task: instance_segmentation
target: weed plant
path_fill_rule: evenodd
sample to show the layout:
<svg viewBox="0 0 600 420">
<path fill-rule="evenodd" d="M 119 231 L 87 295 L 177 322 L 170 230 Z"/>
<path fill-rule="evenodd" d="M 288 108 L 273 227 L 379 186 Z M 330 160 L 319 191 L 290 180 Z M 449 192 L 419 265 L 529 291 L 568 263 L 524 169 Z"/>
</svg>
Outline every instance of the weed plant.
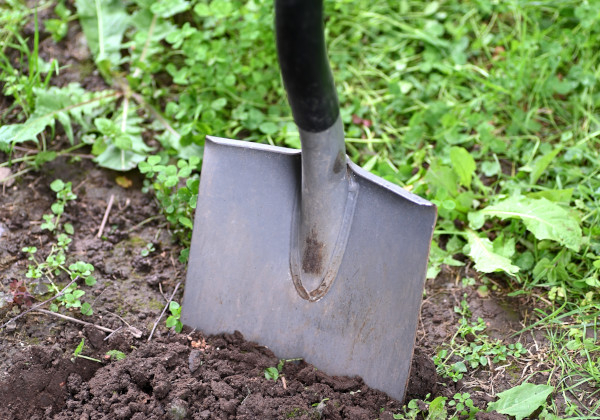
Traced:
<svg viewBox="0 0 600 420">
<path fill-rule="evenodd" d="M 50 187 L 56 194 L 56 200 L 51 206 L 52 214 L 43 215 L 44 221 L 40 227 L 55 233 L 55 242 L 51 242 L 51 249 L 45 259 L 40 261 L 36 258 L 37 248 L 33 246 L 24 247 L 22 251 L 27 255 L 30 262 L 25 277 L 29 280 L 29 284 L 20 281 L 18 288 L 14 288 L 16 293 L 31 298 L 26 300 L 21 297 L 12 301 L 17 304 L 24 303 L 33 303 L 33 296 L 29 293 L 29 289 L 33 289 L 34 282 L 46 287 L 48 292 L 56 295 L 55 302 L 50 304 L 50 309 L 56 313 L 61 305 L 66 309 L 72 308 L 77 309 L 84 315 L 92 315 L 93 309 L 89 302 L 82 302 L 85 291 L 81 289 L 75 280 L 82 279 L 87 286 L 92 286 L 96 284 L 96 279 L 93 274 L 94 266 L 84 261 L 79 260 L 67 265 L 69 258 L 68 249 L 74 233 L 74 227 L 69 223 L 60 223 L 60 218 L 64 213 L 67 202 L 75 200 L 77 196 L 71 191 L 71 183 L 57 179 L 51 183 Z M 57 283 L 59 278 L 66 273 L 72 282 L 62 293 Z"/>
</svg>

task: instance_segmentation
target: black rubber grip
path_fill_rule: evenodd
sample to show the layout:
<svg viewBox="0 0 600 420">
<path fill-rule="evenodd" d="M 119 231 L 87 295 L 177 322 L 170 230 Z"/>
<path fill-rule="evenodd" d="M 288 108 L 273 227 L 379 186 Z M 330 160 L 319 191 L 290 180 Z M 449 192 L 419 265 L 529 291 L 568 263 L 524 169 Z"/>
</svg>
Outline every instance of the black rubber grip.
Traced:
<svg viewBox="0 0 600 420">
<path fill-rule="evenodd" d="M 339 108 L 337 95 L 326 51 L 324 35 L 323 0 L 275 0 L 275 20 L 277 47 L 280 67 L 284 84 L 295 121 L 300 129 L 310 132 L 321 132 L 331 127 L 339 116 Z"/>
</svg>

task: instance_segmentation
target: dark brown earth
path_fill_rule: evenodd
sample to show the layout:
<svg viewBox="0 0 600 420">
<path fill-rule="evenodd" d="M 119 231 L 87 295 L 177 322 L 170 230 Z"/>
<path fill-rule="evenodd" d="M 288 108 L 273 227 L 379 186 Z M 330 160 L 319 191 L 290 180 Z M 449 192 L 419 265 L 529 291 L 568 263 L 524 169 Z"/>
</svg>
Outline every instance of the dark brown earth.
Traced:
<svg viewBox="0 0 600 420">
<path fill-rule="evenodd" d="M 176 334 L 165 327 L 162 318 L 151 341 L 146 341 L 175 284 L 185 279 L 185 267 L 177 261 L 180 248 L 171 242 L 168 230 L 151 195 L 140 192 L 141 179 L 133 172 L 124 175 L 134 183 L 129 189 L 121 188 L 114 179 L 121 174 L 99 169 L 87 159 L 71 161 L 61 158 L 44 166 L 41 171 L 24 175 L 0 194 L 0 254 L 1 272 L 0 294 L 10 294 L 9 283 L 15 279 L 26 281 L 24 274 L 29 263 L 21 248 L 36 245 L 41 260 L 47 255 L 54 240 L 53 235 L 40 229 L 41 216 L 48 212 L 54 196 L 48 185 L 56 178 L 72 182 L 78 200 L 68 204 L 63 218 L 75 227 L 69 259 L 81 259 L 95 265 L 98 282 L 94 287 L 81 286 L 93 304 L 94 316 L 85 317 L 76 311 L 61 310 L 64 314 L 118 331 L 111 335 L 90 326 L 83 326 L 33 311 L 0 332 L 0 406 L 4 407 L 4 419 L 227 418 L 310 418 L 391 419 L 392 414 L 401 413 L 401 403 L 367 387 L 359 378 L 336 378 L 302 361 L 285 363 L 282 377 L 276 381 L 264 379 L 264 369 L 278 365 L 278 358 L 265 347 L 244 341 L 241 333 L 205 338 L 200 331 Z M 458 316 L 453 310 L 465 293 L 475 317 L 480 316 L 488 321 L 490 333 L 502 339 L 520 328 L 517 301 L 507 305 L 493 296 L 480 298 L 473 287 L 463 288 L 454 280 L 465 272 L 446 270 L 436 280 L 428 282 L 422 309 L 407 399 L 432 399 L 440 394 L 451 398 L 457 392 L 469 392 L 477 405 L 484 409 L 495 393 L 511 387 L 510 376 L 484 370 L 475 371 L 458 383 L 440 379 L 436 373 L 432 358 L 444 341 L 456 331 Z M 1 324 L 26 309 L 25 305 L 4 305 L 0 314 Z M 115 199 L 102 239 L 96 237 L 111 194 Z M 83 337 L 85 341 L 83 355 L 102 360 L 98 362 L 73 357 L 73 352 Z M 128 356 L 122 361 L 107 360 L 105 355 L 108 350 L 120 350 Z M 145 257 L 140 253 L 147 243 L 153 243 L 155 250 Z M 181 301 L 181 290 L 173 300 Z"/>
</svg>

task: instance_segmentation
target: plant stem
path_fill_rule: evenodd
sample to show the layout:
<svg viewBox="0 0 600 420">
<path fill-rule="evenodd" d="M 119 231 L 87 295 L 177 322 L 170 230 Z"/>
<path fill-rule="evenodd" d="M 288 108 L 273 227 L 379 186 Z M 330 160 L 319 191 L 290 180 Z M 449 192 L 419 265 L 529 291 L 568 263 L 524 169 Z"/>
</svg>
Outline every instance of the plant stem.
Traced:
<svg viewBox="0 0 600 420">
<path fill-rule="evenodd" d="M 176 286 L 159 317 L 156 321 L 154 325 L 147 341 L 149 342 L 151 339 L 158 324 L 164 315 L 170 303 L 173 299 L 181 283 L 182 282 L 178 282 Z"/>
</svg>

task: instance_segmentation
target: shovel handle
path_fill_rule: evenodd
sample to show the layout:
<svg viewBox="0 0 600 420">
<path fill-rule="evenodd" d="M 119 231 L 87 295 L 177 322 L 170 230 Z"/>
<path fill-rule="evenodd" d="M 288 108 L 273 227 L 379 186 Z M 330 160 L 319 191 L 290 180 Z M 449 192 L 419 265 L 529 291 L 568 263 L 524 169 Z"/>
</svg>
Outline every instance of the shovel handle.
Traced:
<svg viewBox="0 0 600 420">
<path fill-rule="evenodd" d="M 325 131 L 335 123 L 339 115 L 339 108 L 337 95 L 325 47 L 323 13 L 323 0 L 275 0 L 275 17 L 276 39 L 279 61 L 284 85 L 288 95 L 288 100 L 296 123 L 301 130 L 314 133 Z"/>
</svg>

